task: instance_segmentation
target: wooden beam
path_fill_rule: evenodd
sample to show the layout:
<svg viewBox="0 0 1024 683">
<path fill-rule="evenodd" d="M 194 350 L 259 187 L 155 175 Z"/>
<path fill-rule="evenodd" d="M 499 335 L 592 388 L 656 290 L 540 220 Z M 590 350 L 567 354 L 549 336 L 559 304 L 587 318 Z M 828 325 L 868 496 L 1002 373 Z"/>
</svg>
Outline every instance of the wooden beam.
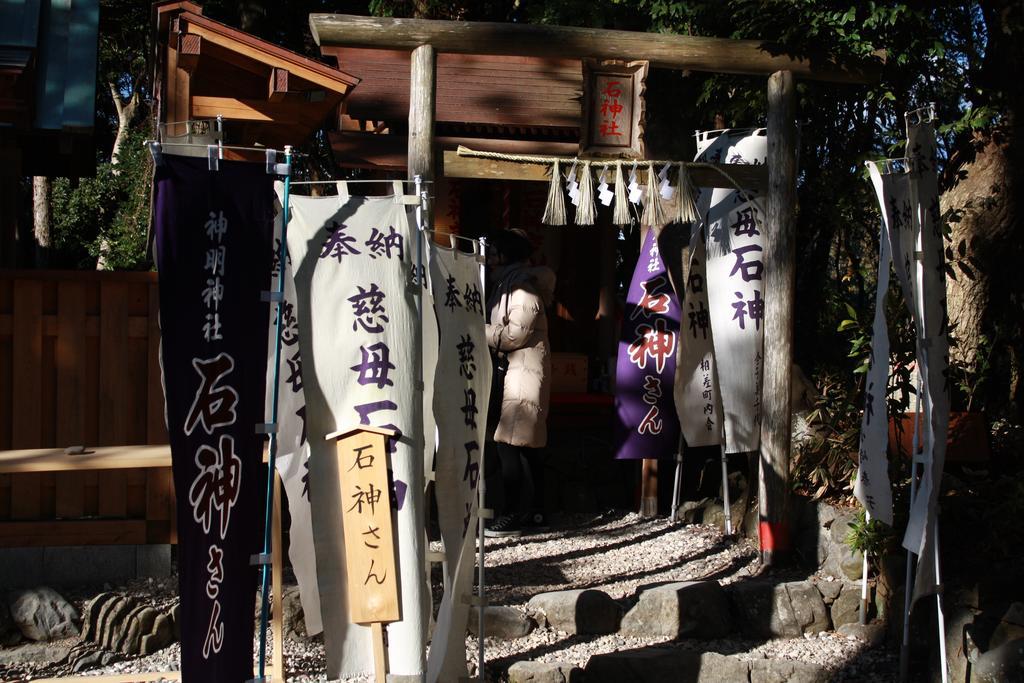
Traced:
<svg viewBox="0 0 1024 683">
<path fill-rule="evenodd" d="M 201 36 L 190 34 L 178 34 L 178 67 L 184 70 L 191 75 L 195 72 L 202 50 L 202 40 Z"/>
<path fill-rule="evenodd" d="M 268 102 L 282 102 L 289 90 L 289 71 L 285 69 L 275 67 L 270 69 L 269 80 Z"/>
<path fill-rule="evenodd" d="M 85 545 L 137 545 L 146 543 L 146 520 L 123 520 L 112 520 L 38 521 L 12 522 L 0 522 L 0 547 L 31 547 Z"/>
<path fill-rule="evenodd" d="M 181 671 L 172 671 L 170 672 L 154 672 L 127 674 L 116 674 L 92 676 L 75 676 L 54 678 L 32 679 L 34 683 L 149 683 L 169 681 L 181 681 Z"/>
<path fill-rule="evenodd" d="M 262 100 L 204 96 L 195 95 L 192 99 L 192 113 L 195 118 L 215 118 L 218 114 L 229 120 L 282 123 L 293 122 L 315 127 L 323 121 L 328 113 L 326 103 L 313 103 L 305 101 L 295 102 L 291 101 L 273 102 Z"/>
<path fill-rule="evenodd" d="M 445 177 L 508 180 L 541 181 L 546 182 L 550 180 L 548 164 L 528 163 L 481 158 L 459 156 L 456 151 L 445 151 L 443 157 Z M 733 179 L 742 189 L 763 190 L 768 187 L 768 171 L 764 165 L 732 165 L 706 164 L 689 168 L 690 178 L 696 187 L 719 187 L 736 189 L 729 178 Z M 638 181 L 642 183 L 646 177 L 646 167 L 637 168 Z M 727 176 L 714 169 L 720 166 Z M 574 155 L 565 155 L 566 160 L 574 159 Z M 599 160 L 594 166 L 600 166 Z"/>
<path fill-rule="evenodd" d="M 78 455 L 65 455 L 63 448 L 0 451 L 0 474 L 17 474 L 21 473 L 148 468 L 171 468 L 171 454 L 169 445 L 157 445 L 155 446 L 123 446 L 88 448 L 86 452 Z"/>
<path fill-rule="evenodd" d="M 553 58 L 646 59 L 655 67 L 738 74 L 767 75 L 780 70 L 787 70 L 804 79 L 867 84 L 878 80 L 881 62 L 878 58 L 867 64 L 837 64 L 794 57 L 781 53 L 777 47 L 765 42 L 667 34 L 529 24 L 403 19 L 332 14 L 311 14 L 308 22 L 317 45 L 398 49 L 412 49 L 429 44 L 442 53 L 509 55 Z"/>
<path fill-rule="evenodd" d="M 406 169 L 408 140 L 405 135 L 378 134 L 349 131 L 341 132 L 331 131 L 329 137 L 335 161 L 339 166 L 350 168 L 364 168 L 382 170 L 402 170 Z M 435 137 L 435 149 L 455 151 L 460 145 L 469 147 L 475 150 L 519 154 L 558 155 L 570 157 L 578 151 L 578 142 L 562 142 L 455 137 Z M 0 314 L 0 337 L 3 331 L 3 316 Z"/>
<path fill-rule="evenodd" d="M 795 221 L 797 154 L 797 131 L 795 115 L 795 87 L 793 73 L 783 71 L 772 75 L 768 82 L 768 139 L 767 166 L 769 170 L 765 240 L 765 263 L 764 368 L 762 398 L 761 449 L 759 477 L 759 536 L 763 563 L 770 566 L 786 558 L 792 550 L 792 531 L 788 514 L 791 435 L 791 386 L 795 265 Z"/>
</svg>

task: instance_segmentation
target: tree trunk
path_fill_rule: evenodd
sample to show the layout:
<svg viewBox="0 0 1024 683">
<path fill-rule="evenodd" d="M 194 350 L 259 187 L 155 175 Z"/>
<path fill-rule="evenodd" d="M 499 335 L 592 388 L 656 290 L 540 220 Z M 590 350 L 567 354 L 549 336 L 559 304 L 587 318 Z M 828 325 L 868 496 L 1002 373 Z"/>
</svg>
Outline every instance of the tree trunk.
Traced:
<svg viewBox="0 0 1024 683">
<path fill-rule="evenodd" d="M 1024 290 L 1020 264 L 1024 254 L 1016 194 L 1020 189 L 1016 180 L 1008 131 L 997 130 L 978 141 L 976 155 L 957 169 L 958 181 L 941 196 L 941 209 L 952 231 L 947 253 L 952 273 L 947 279 L 947 302 L 952 332 L 958 343 L 951 351 L 951 362 L 971 370 L 988 361 L 992 363 L 986 386 L 974 398 L 972 407 L 1004 408 L 1014 401 L 1018 390 L 1022 341 L 1016 329 L 1021 314 L 1019 296 Z"/>
<path fill-rule="evenodd" d="M 132 96 L 126 101 L 122 99 L 116 84 L 108 82 L 108 87 L 118 115 L 118 127 L 111 153 L 111 164 L 114 168 L 112 172 L 116 175 L 119 171 L 116 167 L 121 149 L 123 145 L 131 124 L 137 112 L 140 101 L 138 87 L 134 88 Z M 96 270 L 108 270 L 105 256 L 109 249 L 109 245 L 106 239 L 101 237 L 99 252 L 97 259 Z"/>
<path fill-rule="evenodd" d="M 111 164 L 116 165 L 125 138 L 138 109 L 140 99 L 137 87 L 130 98 L 126 102 L 122 99 L 116 85 L 112 83 L 107 83 L 118 114 L 118 127 L 111 153 Z"/>
<path fill-rule="evenodd" d="M 975 395 L 972 408 L 984 408 L 992 415 L 1007 411 L 1019 418 L 1024 414 L 1024 387 L 1021 365 L 1024 360 L 1024 339 L 1018 330 L 1024 311 L 1024 244 L 1019 193 L 1024 189 L 1024 84 L 1018 76 L 1024 65 L 1024 52 L 1018 0 L 983 0 L 979 5 L 985 24 L 988 40 L 976 84 L 979 94 L 975 106 L 989 106 L 999 115 L 997 125 L 967 142 L 954 156 L 947 171 L 946 191 L 941 198 L 941 207 L 953 234 L 946 254 L 954 274 L 947 278 L 947 302 L 953 335 L 959 340 L 959 346 L 951 349 L 951 361 L 976 371 L 987 362 L 986 381 Z"/>
<path fill-rule="evenodd" d="M 33 181 L 33 217 L 35 248 L 35 267 L 42 268 L 49 266 L 49 252 L 51 245 L 50 201 L 51 179 L 43 176 L 34 176 Z"/>
</svg>

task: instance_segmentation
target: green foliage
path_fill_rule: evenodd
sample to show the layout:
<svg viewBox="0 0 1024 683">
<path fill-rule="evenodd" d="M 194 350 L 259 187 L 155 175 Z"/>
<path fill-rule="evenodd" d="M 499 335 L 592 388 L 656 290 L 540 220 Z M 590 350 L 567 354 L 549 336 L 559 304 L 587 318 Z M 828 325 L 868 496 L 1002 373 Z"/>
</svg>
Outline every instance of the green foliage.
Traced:
<svg viewBox="0 0 1024 683">
<path fill-rule="evenodd" d="M 878 520 L 867 521 L 864 510 L 860 510 L 855 519 L 848 524 L 849 530 L 845 540 L 847 544 L 852 550 L 877 557 L 885 554 L 893 545 L 896 539 L 895 533 L 891 527 Z"/>
<path fill-rule="evenodd" d="M 146 266 L 152 167 L 150 158 L 142 143 L 147 136 L 148 130 L 136 130 L 127 134 L 117 165 L 106 162 L 98 163 L 96 177 L 79 179 L 77 183 L 65 178 L 54 179 L 51 200 L 54 247 L 63 252 L 80 268 L 93 268 L 101 255 L 108 269 L 138 269 Z"/>
<path fill-rule="evenodd" d="M 848 390 L 845 379 L 839 374 L 828 374 L 819 378 L 819 395 L 805 421 L 811 434 L 810 439 L 798 446 L 793 455 L 793 481 L 795 487 L 805 489 L 816 499 L 849 491 L 851 478 L 856 469 L 855 455 L 860 431 L 860 405 L 854 402 L 854 394 Z"/>
</svg>

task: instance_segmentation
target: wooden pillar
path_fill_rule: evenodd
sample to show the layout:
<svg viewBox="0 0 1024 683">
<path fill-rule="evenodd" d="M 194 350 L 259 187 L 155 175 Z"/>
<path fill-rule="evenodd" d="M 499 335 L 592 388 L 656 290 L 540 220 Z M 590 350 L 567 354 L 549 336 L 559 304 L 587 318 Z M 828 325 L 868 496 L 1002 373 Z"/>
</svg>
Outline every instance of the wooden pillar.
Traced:
<svg viewBox="0 0 1024 683">
<path fill-rule="evenodd" d="M 762 398 L 761 453 L 759 477 L 759 538 L 763 564 L 771 565 L 786 557 L 791 550 L 791 532 L 788 515 L 789 484 L 788 480 L 791 442 L 791 371 L 792 363 L 795 248 L 795 221 L 797 153 L 797 134 L 795 120 L 795 86 L 792 72 L 780 71 L 771 75 L 768 82 L 768 143 L 767 162 L 769 177 L 765 242 L 765 301 L 764 368 Z"/>
<path fill-rule="evenodd" d="M 435 105 L 436 53 L 432 45 L 423 45 L 412 51 L 411 65 L 408 152 L 408 174 L 410 178 L 419 175 L 425 180 L 434 180 L 435 157 L 434 142 Z"/>
<path fill-rule="evenodd" d="M 658 513 L 658 459 L 646 458 L 642 460 L 640 513 L 641 517 L 648 518 L 656 517 Z"/>
<path fill-rule="evenodd" d="M 414 429 L 414 461 L 410 468 L 407 497 L 412 503 L 413 520 L 412 527 L 420 537 L 413 541 L 416 547 L 408 553 L 414 558 L 403 557 L 399 552 L 402 563 L 413 558 L 418 572 L 416 582 L 403 582 L 401 590 L 402 621 L 391 625 L 388 629 L 398 629 L 407 649 L 403 651 L 387 650 L 387 658 L 395 673 L 386 674 L 390 683 L 422 683 L 425 672 L 426 635 L 430 600 L 427 585 L 427 569 L 424 543 L 426 526 L 425 513 L 425 486 L 422 454 L 424 446 L 424 420 L 421 400 L 420 409 L 415 411 Z M 435 117 L 436 53 L 431 45 L 422 45 L 413 50 L 411 59 L 407 170 L 409 179 L 419 176 L 423 181 L 432 181 L 435 176 L 434 129 Z M 421 288 L 416 296 L 419 319 L 415 335 L 415 377 L 418 388 L 415 395 L 421 399 L 424 375 L 422 362 L 424 301 Z M 422 235 L 417 235 L 416 259 L 419 264 L 426 263 L 425 242 Z M 429 204 L 422 221 L 426 227 L 432 227 Z M 412 186 L 406 186 L 406 193 L 415 192 Z M 382 637 L 375 646 L 381 650 Z M 404 533 L 400 522 L 397 533 Z M 430 192 L 430 186 L 425 185 L 422 190 Z M 407 539 L 404 547 L 411 545 Z"/>
</svg>

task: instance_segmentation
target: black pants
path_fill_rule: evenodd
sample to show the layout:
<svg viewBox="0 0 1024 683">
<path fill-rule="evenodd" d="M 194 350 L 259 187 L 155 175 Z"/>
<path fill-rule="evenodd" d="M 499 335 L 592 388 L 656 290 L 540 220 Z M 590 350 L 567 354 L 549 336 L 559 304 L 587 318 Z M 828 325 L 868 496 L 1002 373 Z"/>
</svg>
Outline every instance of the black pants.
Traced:
<svg viewBox="0 0 1024 683">
<path fill-rule="evenodd" d="M 486 505 L 494 511 L 496 516 L 511 514 L 523 516 L 536 512 L 543 512 L 544 490 L 544 466 L 541 449 L 528 448 L 501 443 L 489 442 L 488 446 L 492 447 L 486 455 Z"/>
</svg>

